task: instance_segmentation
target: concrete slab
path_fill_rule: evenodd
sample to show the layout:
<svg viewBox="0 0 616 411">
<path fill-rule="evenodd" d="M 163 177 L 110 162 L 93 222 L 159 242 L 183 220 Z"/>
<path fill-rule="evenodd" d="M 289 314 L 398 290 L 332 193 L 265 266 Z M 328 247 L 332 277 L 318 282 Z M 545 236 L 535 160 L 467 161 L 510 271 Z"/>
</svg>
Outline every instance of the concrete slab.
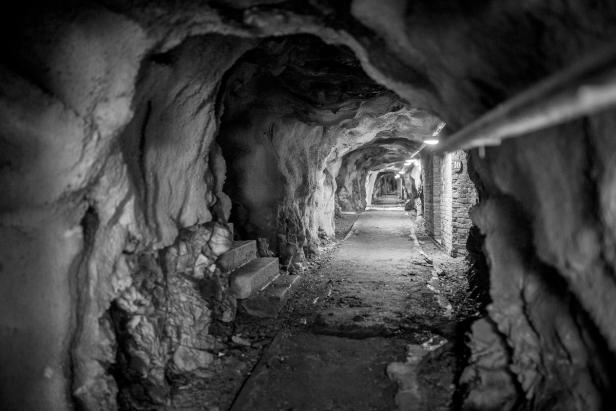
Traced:
<svg viewBox="0 0 616 411">
<path fill-rule="evenodd" d="M 273 318 L 277 317 L 280 310 L 287 300 L 294 285 L 298 283 L 300 275 L 281 275 L 266 288 L 258 293 L 254 296 L 241 301 L 241 305 L 247 313 L 253 316 L 263 318 Z"/>
<path fill-rule="evenodd" d="M 231 274 L 230 283 L 231 290 L 238 299 L 245 299 L 257 293 L 265 286 L 276 278 L 279 274 L 279 265 L 278 258 L 272 257 L 256 258 L 249 262 Z"/>
<path fill-rule="evenodd" d="M 239 268 L 252 260 L 257 259 L 257 246 L 255 240 L 247 240 L 245 241 L 234 241 L 230 250 L 223 254 L 217 261 L 218 264 L 224 272 L 231 272 Z"/>
</svg>

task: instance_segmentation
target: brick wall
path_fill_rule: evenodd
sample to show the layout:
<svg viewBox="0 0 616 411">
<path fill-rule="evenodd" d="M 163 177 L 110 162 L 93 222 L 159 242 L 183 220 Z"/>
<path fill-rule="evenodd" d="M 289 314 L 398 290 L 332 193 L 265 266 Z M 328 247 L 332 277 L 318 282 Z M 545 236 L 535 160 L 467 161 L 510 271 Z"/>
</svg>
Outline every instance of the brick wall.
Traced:
<svg viewBox="0 0 616 411">
<path fill-rule="evenodd" d="M 442 179 L 441 167 L 442 157 L 438 156 L 432 156 L 432 175 L 433 179 L 432 200 L 433 205 L 432 209 L 433 221 L 433 237 L 440 243 L 442 243 L 442 226 L 441 211 Z"/>
<path fill-rule="evenodd" d="M 433 209 L 434 207 L 432 199 L 433 195 L 432 192 L 434 179 L 433 178 L 432 157 L 422 156 L 422 178 L 423 188 L 424 223 L 426 231 L 430 235 L 434 235 L 434 228 Z"/>
<path fill-rule="evenodd" d="M 469 210 L 477 202 L 477 196 L 475 188 L 468 175 L 466 154 L 463 150 L 443 156 L 426 156 L 422 158 L 423 187 L 424 197 L 424 220 L 427 233 L 444 246 L 448 252 L 454 255 L 466 255 L 466 242 L 470 228 L 472 224 L 469 214 Z"/>
<path fill-rule="evenodd" d="M 449 252 L 453 249 L 452 213 L 453 212 L 452 203 L 452 154 L 449 153 L 442 157 L 440 170 L 441 170 L 440 198 L 441 234 L 441 242 Z"/>
<path fill-rule="evenodd" d="M 452 254 L 466 254 L 466 243 L 472 223 L 469 214 L 470 208 L 476 204 L 478 199 L 475 187 L 468 174 L 467 161 L 467 154 L 463 151 L 458 151 L 452 154 L 452 164 L 461 166 L 461 169 L 454 169 L 452 175 Z"/>
</svg>

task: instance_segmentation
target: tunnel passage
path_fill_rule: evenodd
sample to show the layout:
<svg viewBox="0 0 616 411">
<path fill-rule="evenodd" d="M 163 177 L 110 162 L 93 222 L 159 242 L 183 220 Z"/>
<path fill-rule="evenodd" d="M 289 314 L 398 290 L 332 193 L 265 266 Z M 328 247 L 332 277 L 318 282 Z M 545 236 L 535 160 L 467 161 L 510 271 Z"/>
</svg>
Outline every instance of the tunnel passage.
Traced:
<svg viewBox="0 0 616 411">
<path fill-rule="evenodd" d="M 391 92 L 367 76 L 351 50 L 345 47 L 328 45 L 316 37 L 303 35 L 284 38 L 266 39 L 239 59 L 227 75 L 222 100 L 224 108 L 217 140 L 228 165 L 228 175 L 224 189 L 233 202 L 231 218 L 238 235 L 245 239 L 266 238 L 273 250 L 283 254 L 290 252 L 299 260 L 314 253 L 321 237 L 333 235 L 333 217 L 336 206 L 343 210 L 362 209 L 366 202 L 364 187 L 367 170 L 383 163 L 402 162 L 421 146 L 421 141 L 437 127 L 439 119 L 430 113 L 412 108 Z"/>
<path fill-rule="evenodd" d="M 405 131 L 397 131 L 392 132 L 384 131 L 377 134 L 376 139 L 371 143 L 346 153 L 343 157 L 336 181 L 337 187 L 336 195 L 337 203 L 341 211 L 362 210 L 367 206 L 371 206 L 376 193 L 374 190 L 379 174 L 386 172 L 393 174 L 393 179 L 397 173 L 402 184 L 397 189 L 406 196 L 418 196 L 412 189 L 411 176 L 416 183 L 415 187 L 417 188 L 420 172 L 418 166 L 411 166 L 419 161 L 410 158 L 421 150 L 422 144 L 420 139 L 395 137 L 396 132 L 401 136 L 407 135 Z M 416 130 L 411 134 L 424 139 L 429 129 L 416 134 L 420 130 Z M 397 181 L 391 183 L 398 185 Z"/>
<path fill-rule="evenodd" d="M 369 206 L 380 167 L 400 167 L 444 120 L 441 144 L 486 112 L 570 68 L 594 50 L 612 46 L 616 15 L 612 1 L 548 2 L 435 2 L 303 1 L 123 2 L 105 0 L 19 5 L 19 10 L 2 14 L 0 85 L 0 343 L 0 397 L 5 409 L 160 409 L 164 407 L 217 406 L 216 399 L 233 385 L 211 383 L 218 374 L 243 382 L 233 356 L 220 355 L 245 343 L 235 331 L 237 304 L 223 256 L 239 240 L 267 239 L 271 250 L 262 241 L 258 258 L 283 258 L 285 267 L 315 256 L 334 234 L 334 215 Z M 414 175 L 425 232 L 451 254 L 469 254 L 483 276 L 481 294 L 490 294 L 478 320 L 465 324 L 468 337 L 459 356 L 460 370 L 455 380 L 458 402 L 468 409 L 605 409 L 613 402 L 615 333 L 615 244 L 613 109 L 590 112 L 517 135 L 496 145 L 443 154 L 425 150 L 420 153 L 421 176 Z M 185 397 L 180 387 L 199 381 L 197 400 Z M 473 226 L 464 211 L 476 200 L 480 202 L 471 213 Z"/>
<path fill-rule="evenodd" d="M 373 190 L 373 197 L 372 201 L 377 204 L 382 203 L 384 204 L 399 203 L 404 199 L 403 186 L 399 176 L 396 177 L 397 173 L 391 172 L 384 172 L 377 175 L 377 176 Z"/>
</svg>

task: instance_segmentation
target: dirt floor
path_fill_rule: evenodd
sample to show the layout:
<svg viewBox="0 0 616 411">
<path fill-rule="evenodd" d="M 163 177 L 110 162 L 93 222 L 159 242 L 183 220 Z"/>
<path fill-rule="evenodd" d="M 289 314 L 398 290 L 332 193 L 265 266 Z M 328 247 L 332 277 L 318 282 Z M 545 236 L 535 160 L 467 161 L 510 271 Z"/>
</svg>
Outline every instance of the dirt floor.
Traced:
<svg viewBox="0 0 616 411">
<path fill-rule="evenodd" d="M 335 218 L 335 236 L 337 240 L 342 240 L 350 231 L 352 227 L 362 212 L 342 212 L 341 215 Z"/>
<path fill-rule="evenodd" d="M 344 224 L 351 230 L 346 239 L 328 244 L 314 261 L 306 263 L 302 281 L 277 319 L 256 319 L 240 313 L 234 326 L 222 326 L 217 332 L 231 340 L 236 348 L 218 353 L 224 378 L 211 379 L 206 390 L 219 389 L 218 409 L 247 410 L 390 410 L 394 409 L 449 410 L 454 395 L 452 382 L 456 371 L 458 324 L 477 314 L 478 306 L 468 297 L 465 259 L 449 257 L 430 239 L 424 235 L 420 223 L 413 224 L 405 211 L 368 211 L 358 215 L 344 215 Z"/>
</svg>

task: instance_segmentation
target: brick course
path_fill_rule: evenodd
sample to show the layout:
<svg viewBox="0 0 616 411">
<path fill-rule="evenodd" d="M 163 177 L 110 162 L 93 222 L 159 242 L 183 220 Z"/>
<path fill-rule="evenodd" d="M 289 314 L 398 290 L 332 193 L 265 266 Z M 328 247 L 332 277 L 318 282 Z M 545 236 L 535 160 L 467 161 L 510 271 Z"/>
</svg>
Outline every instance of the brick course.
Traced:
<svg viewBox="0 0 616 411">
<path fill-rule="evenodd" d="M 426 231 L 438 242 L 444 245 L 447 251 L 453 255 L 466 255 L 466 242 L 472 223 L 469 214 L 469 210 L 477 201 L 477 196 L 475 188 L 467 173 L 467 154 L 461 150 L 444 156 L 426 156 L 422 157 L 424 204 L 424 218 Z"/>
<path fill-rule="evenodd" d="M 472 223 L 470 218 L 469 211 L 477 202 L 478 199 L 475 187 L 468 174 L 467 161 L 467 154 L 463 151 L 458 151 L 452 154 L 452 162 L 458 161 L 462 169 L 458 172 L 454 169 L 452 175 L 452 187 L 454 200 L 452 203 L 452 248 L 450 252 L 453 254 L 466 254 L 466 243 Z"/>
</svg>

